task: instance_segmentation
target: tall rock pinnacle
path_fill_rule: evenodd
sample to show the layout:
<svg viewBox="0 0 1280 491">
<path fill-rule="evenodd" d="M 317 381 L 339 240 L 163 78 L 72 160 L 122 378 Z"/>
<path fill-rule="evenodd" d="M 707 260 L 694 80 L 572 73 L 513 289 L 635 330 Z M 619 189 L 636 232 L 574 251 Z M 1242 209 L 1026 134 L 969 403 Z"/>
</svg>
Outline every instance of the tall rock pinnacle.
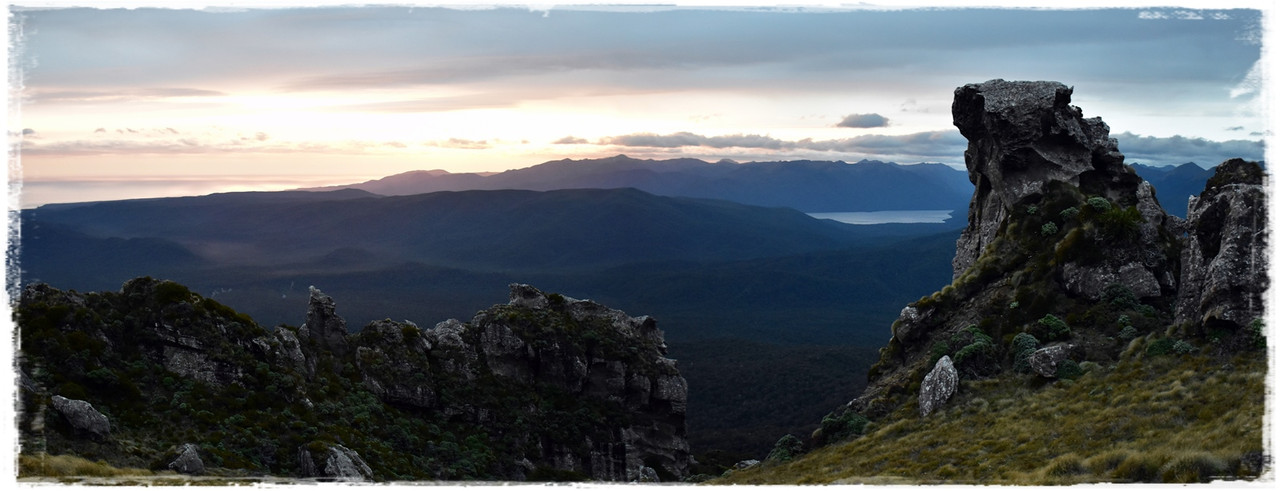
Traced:
<svg viewBox="0 0 1280 491">
<path fill-rule="evenodd" d="M 1099 195 L 1126 205 L 1137 205 L 1142 179 L 1124 164 L 1115 139 L 1109 138 L 1109 127 L 1099 118 L 1084 118 L 1080 108 L 1070 105 L 1072 89 L 1058 82 L 1010 82 L 996 79 L 982 83 L 968 84 L 956 89 L 952 109 L 954 124 L 969 141 L 964 160 L 976 192 L 970 204 L 968 225 L 957 244 L 957 253 L 953 262 L 954 275 L 958 277 L 973 264 L 996 235 L 1003 220 L 1018 201 L 1041 193 L 1046 182 L 1063 181 L 1078 187 L 1085 193 Z M 1149 218 L 1162 223 L 1165 212 L 1159 210 Z M 1147 201 L 1155 203 L 1151 192 Z"/>
</svg>

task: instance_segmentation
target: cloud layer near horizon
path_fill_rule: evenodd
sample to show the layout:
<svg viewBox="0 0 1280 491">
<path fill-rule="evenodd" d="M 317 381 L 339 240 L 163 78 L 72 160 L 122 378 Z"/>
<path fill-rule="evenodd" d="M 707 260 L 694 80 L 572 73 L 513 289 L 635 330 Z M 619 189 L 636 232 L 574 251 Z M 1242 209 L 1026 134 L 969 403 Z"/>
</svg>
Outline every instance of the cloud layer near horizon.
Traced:
<svg viewBox="0 0 1280 491">
<path fill-rule="evenodd" d="M 1235 139 L 1267 130 L 1259 105 L 1262 12 L 1255 10 L 1112 9 L 1090 10 L 998 9 L 812 10 L 676 8 L 654 7 L 638 12 L 582 7 L 532 11 L 524 8 L 462 9 L 386 6 L 227 10 L 15 8 L 11 29 L 19 35 L 14 60 L 22 76 L 22 127 L 32 129 L 22 149 L 34 171 L 45 169 L 40 158 L 143 154 L 164 156 L 245 153 L 316 155 L 383 153 L 403 158 L 404 166 L 458 164 L 464 156 L 493 170 L 534 164 L 551 152 L 606 152 L 622 150 L 703 158 L 858 159 L 960 163 L 966 143 L 950 125 L 949 97 L 956 86 L 995 78 L 1059 80 L 1076 87 L 1076 103 L 1114 127 L 1129 160 L 1162 165 L 1190 161 L 1211 165 L 1229 157 L 1262 159 L 1263 142 Z"/>
</svg>

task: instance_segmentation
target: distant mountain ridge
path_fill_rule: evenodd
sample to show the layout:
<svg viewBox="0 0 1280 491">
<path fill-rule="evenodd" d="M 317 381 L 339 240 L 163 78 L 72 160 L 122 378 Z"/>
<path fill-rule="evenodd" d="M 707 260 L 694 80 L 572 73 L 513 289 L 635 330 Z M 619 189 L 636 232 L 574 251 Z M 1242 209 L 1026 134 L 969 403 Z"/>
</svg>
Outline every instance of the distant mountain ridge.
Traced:
<svg viewBox="0 0 1280 491">
<path fill-rule="evenodd" d="M 1195 163 L 1190 162 L 1175 166 L 1152 166 L 1141 164 L 1131 164 L 1136 172 L 1155 187 L 1157 199 L 1168 213 L 1185 218 L 1187 214 L 1188 197 L 1197 195 L 1203 190 L 1208 179 L 1213 176 L 1216 166 L 1206 169 Z"/>
<path fill-rule="evenodd" d="M 942 164 L 928 163 L 905 165 L 870 160 L 848 163 L 842 161 L 710 162 L 689 158 L 662 160 L 643 160 L 619 155 L 600 159 L 564 159 L 490 175 L 471 173 L 445 173 L 441 171 L 413 171 L 356 184 L 320 188 L 315 190 L 358 189 L 382 195 L 404 195 L 443 191 L 516 189 L 534 190 L 634 188 L 661 196 L 721 199 L 750 205 L 793 208 L 806 212 L 829 212 L 942 209 L 963 209 L 973 191 L 965 173 Z"/>
<path fill-rule="evenodd" d="M 816 220 L 792 209 L 753 207 L 725 201 L 655 196 L 635 189 L 574 189 L 542 192 L 517 190 L 443 192 L 415 195 L 382 197 L 351 189 L 331 192 L 231 193 L 198 197 L 124 201 L 42 207 L 22 212 L 24 259 L 39 261 L 49 249 L 41 234 L 48 230 L 73 231 L 90 237 L 161 240 L 187 247 L 195 256 L 225 264 L 277 266 L 326 258 L 378 257 L 387 262 L 415 261 L 484 270 L 558 270 L 612 266 L 643 261 L 744 259 L 842 248 L 862 235 L 859 228 L 826 220 Z"/>
</svg>

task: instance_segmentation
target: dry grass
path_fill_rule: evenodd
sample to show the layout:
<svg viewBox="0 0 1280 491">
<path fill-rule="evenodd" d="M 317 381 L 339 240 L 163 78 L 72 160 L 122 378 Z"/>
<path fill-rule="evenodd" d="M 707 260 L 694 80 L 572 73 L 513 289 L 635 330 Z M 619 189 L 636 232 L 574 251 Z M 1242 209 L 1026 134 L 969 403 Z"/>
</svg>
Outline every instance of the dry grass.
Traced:
<svg viewBox="0 0 1280 491">
<path fill-rule="evenodd" d="M 151 470 L 130 468 L 117 468 L 101 461 L 94 462 L 80 457 L 65 455 L 49 455 L 45 454 L 27 455 L 19 455 L 18 468 L 18 477 L 23 478 L 43 477 L 54 478 L 110 477 L 135 476 L 153 476 Z"/>
<path fill-rule="evenodd" d="M 1249 456 L 1262 452 L 1266 361 L 1260 356 L 1233 360 L 1231 367 L 1207 357 L 1165 357 L 1127 361 L 1111 367 L 1095 366 L 1079 379 L 1039 385 L 1030 375 L 1007 375 L 993 379 L 963 382 L 960 392 L 937 413 L 921 420 L 909 407 L 900 408 L 865 436 L 852 441 L 819 449 L 784 465 L 733 472 L 716 483 L 768 484 L 787 483 L 903 483 L 1066 484 L 1097 482 L 1191 482 L 1254 477 Z"/>
</svg>

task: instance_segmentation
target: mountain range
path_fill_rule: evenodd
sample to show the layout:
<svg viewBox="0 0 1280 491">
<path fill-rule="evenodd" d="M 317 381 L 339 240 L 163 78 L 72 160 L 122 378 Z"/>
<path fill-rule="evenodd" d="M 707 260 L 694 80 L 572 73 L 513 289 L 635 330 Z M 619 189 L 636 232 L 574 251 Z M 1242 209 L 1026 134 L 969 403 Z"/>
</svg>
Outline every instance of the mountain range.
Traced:
<svg viewBox="0 0 1280 491">
<path fill-rule="evenodd" d="M 39 282 L 80 291 L 111 291 L 140 274 L 175 280 L 246 313 L 265 326 L 296 325 L 306 306 L 308 286 L 316 286 L 342 299 L 341 314 L 357 325 L 389 317 L 429 325 L 490 307 L 491 299 L 509 283 L 530 283 L 659 318 L 674 356 L 690 366 L 684 371 L 691 384 L 690 440 L 696 447 L 727 449 L 745 456 L 769 443 L 771 433 L 751 425 L 806 432 L 831 402 L 834 387 L 850 388 L 847 379 L 830 376 L 791 394 L 798 403 L 766 420 L 758 413 L 732 412 L 750 423 L 726 416 L 734 406 L 766 405 L 768 396 L 795 384 L 752 369 L 749 363 L 704 363 L 700 359 L 746 358 L 748 352 L 717 353 L 727 346 L 753 342 L 752 357 L 810 350 L 828 353 L 827 358 L 867 366 L 899 306 L 945 282 L 956 223 L 855 225 L 816 219 L 792 209 L 751 206 L 720 200 L 656 196 L 633 188 L 607 189 L 459 191 L 384 197 L 361 190 L 230 193 L 205 196 L 43 206 L 22 212 L 18 258 L 24 284 Z M 770 390 L 744 391 L 738 383 L 744 379 Z"/>
<path fill-rule="evenodd" d="M 63 288 L 111 291 L 140 274 L 172 279 L 247 313 L 264 325 L 296 324 L 312 284 L 343 298 L 343 315 L 359 323 L 390 317 L 429 325 L 487 308 L 492 297 L 509 283 L 531 283 L 659 318 L 690 382 L 689 438 L 694 447 L 728 452 L 730 456 L 752 455 L 782 432 L 808 433 L 840 394 L 859 389 L 866 383 L 841 377 L 814 377 L 802 388 L 783 375 L 804 366 L 861 371 L 869 368 L 901 306 L 949 282 L 951 257 L 964 212 L 943 224 L 851 225 L 811 218 L 798 210 L 962 209 L 973 189 L 965 173 L 940 164 L 812 162 L 712 163 L 692 159 L 642 160 L 619 156 L 607 159 L 561 160 L 498 174 L 452 174 L 442 171 L 420 171 L 327 190 L 215 194 L 209 196 L 48 205 L 22 212 L 18 253 L 22 283 L 45 282 Z M 1209 178 L 1190 164 L 1175 168 L 1133 167 L 1141 174 L 1161 176 L 1156 193 L 1164 203 Z M 789 408 L 768 410 L 780 393 L 787 393 Z M 760 370 L 759 359 L 779 360 L 773 370 Z"/>
<path fill-rule="evenodd" d="M 840 161 L 735 162 L 723 161 L 712 163 L 696 159 L 644 160 L 619 155 L 603 159 L 559 160 L 494 174 L 450 173 L 443 171 L 415 171 L 342 187 L 360 189 L 383 195 L 404 195 L 443 191 L 511 189 L 539 190 L 632 187 L 655 195 L 719 199 L 745 204 L 772 207 L 785 206 L 809 213 L 890 210 L 960 209 L 966 204 L 972 187 L 964 173 L 942 164 L 903 165 L 869 160 L 852 163 Z"/>
<path fill-rule="evenodd" d="M 381 195 L 406 195 L 445 191 L 518 189 L 531 190 L 634 188 L 656 195 L 718 199 L 769 207 L 788 207 L 809 213 L 899 210 L 957 210 L 965 208 L 974 189 L 965 171 L 944 164 L 924 163 L 906 165 L 870 160 L 848 163 L 841 161 L 734 162 L 725 160 L 713 163 L 691 158 L 661 160 L 637 159 L 622 155 L 599 159 L 563 159 L 499 173 L 452 173 L 442 170 L 417 170 L 355 184 L 317 188 L 311 190 L 358 189 Z M 1213 172 L 1192 162 L 1178 166 L 1131 165 L 1137 173 L 1156 187 L 1160 201 L 1176 216 L 1186 216 L 1186 198 L 1198 192 Z"/>
</svg>

